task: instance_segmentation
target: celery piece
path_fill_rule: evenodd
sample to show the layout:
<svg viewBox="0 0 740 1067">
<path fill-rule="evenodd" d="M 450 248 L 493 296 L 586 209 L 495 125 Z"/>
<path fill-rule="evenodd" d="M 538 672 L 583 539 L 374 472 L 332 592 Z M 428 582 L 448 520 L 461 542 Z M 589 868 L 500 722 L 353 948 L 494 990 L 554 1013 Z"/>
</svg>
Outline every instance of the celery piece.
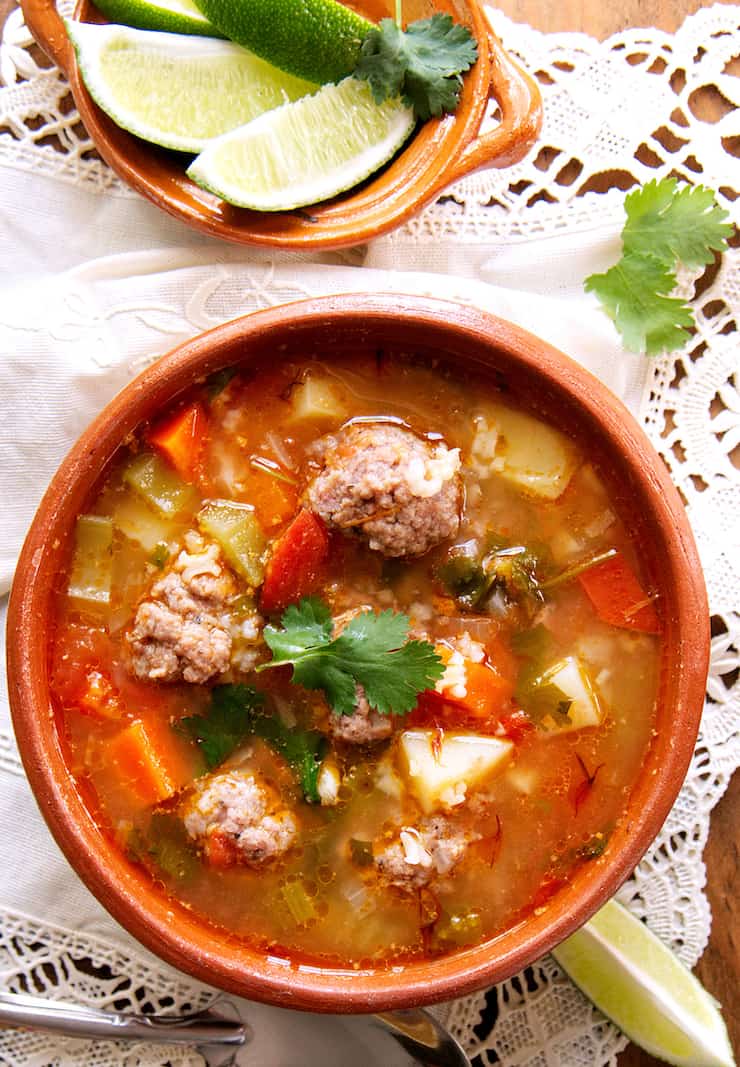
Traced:
<svg viewBox="0 0 740 1067">
<path fill-rule="evenodd" d="M 253 587 L 260 585 L 264 576 L 264 555 L 266 543 L 263 531 L 251 507 L 231 501 L 218 500 L 208 502 L 198 515 L 198 523 L 203 531 L 218 542 L 227 560 L 242 577 Z"/>
<path fill-rule="evenodd" d="M 111 599 L 113 522 L 110 518 L 94 515 L 82 515 L 77 519 L 75 531 L 75 548 L 70 578 L 68 583 L 67 596 L 82 601 L 89 605 L 108 605 Z"/>
<path fill-rule="evenodd" d="M 316 909 L 302 882 L 298 881 L 289 881 L 282 887 L 282 894 L 286 904 L 296 924 L 305 925 L 312 919 L 316 917 Z"/>
<path fill-rule="evenodd" d="M 158 456 L 152 453 L 143 453 L 133 458 L 124 470 L 123 481 L 142 497 L 161 515 L 172 516 L 195 506 L 197 494 L 193 487 L 188 485 Z"/>
</svg>

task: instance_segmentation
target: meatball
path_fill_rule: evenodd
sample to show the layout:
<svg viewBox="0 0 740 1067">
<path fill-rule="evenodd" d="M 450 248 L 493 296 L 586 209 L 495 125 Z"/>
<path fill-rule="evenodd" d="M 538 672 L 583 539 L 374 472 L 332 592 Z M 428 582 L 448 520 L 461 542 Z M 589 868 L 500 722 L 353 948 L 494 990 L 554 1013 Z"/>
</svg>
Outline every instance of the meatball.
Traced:
<svg viewBox="0 0 740 1067">
<path fill-rule="evenodd" d="M 253 774 L 242 771 L 231 771 L 210 776 L 200 781 L 186 803 L 183 813 L 184 825 L 189 836 L 201 846 L 207 848 L 209 839 L 216 836 L 226 840 L 240 862 L 253 867 L 282 856 L 295 842 L 298 828 L 294 814 L 282 804 L 276 791 Z"/>
<path fill-rule="evenodd" d="M 329 723 L 330 732 L 335 739 L 352 744 L 370 744 L 385 739 L 391 735 L 393 728 L 391 717 L 370 708 L 363 687 L 358 685 L 356 690 L 357 694 L 357 706 L 351 715 L 331 713 Z"/>
<path fill-rule="evenodd" d="M 385 423 L 351 424 L 319 443 L 323 468 L 308 486 L 306 493 L 307 505 L 331 527 L 355 532 L 366 538 L 370 547 L 388 557 L 419 556 L 438 543 L 456 534 L 459 527 L 461 494 L 459 472 L 460 458 L 458 449 L 449 449 L 442 443 L 430 443 L 402 427 Z"/>
<path fill-rule="evenodd" d="M 189 532 L 185 539 L 185 550 L 180 552 L 172 568 L 152 585 L 147 597 L 138 607 L 132 629 L 127 636 L 131 669 L 136 676 L 145 680 L 168 682 L 180 680 L 200 684 L 228 669 L 233 641 L 223 617 L 227 599 L 236 592 L 235 580 L 224 564 L 218 547 L 214 544 L 208 545 L 197 532 Z"/>
<path fill-rule="evenodd" d="M 435 878 L 446 875 L 460 862 L 469 844 L 480 837 L 475 833 L 467 833 L 439 815 L 424 821 L 419 827 L 401 827 L 398 837 L 374 852 L 374 864 L 381 877 L 387 884 L 408 890 L 418 889 L 429 884 Z"/>
</svg>

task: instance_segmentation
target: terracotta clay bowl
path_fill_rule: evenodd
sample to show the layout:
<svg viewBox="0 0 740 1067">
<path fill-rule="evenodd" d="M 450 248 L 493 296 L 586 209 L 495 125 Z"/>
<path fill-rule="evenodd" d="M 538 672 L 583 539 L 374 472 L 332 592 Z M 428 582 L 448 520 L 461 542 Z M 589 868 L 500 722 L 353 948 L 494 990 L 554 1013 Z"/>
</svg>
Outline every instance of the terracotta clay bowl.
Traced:
<svg viewBox="0 0 740 1067">
<path fill-rule="evenodd" d="M 82 83 L 73 49 L 56 8 L 56 0 L 21 0 L 26 22 L 40 46 L 68 77 L 81 118 L 101 155 L 126 183 L 164 210 L 195 229 L 233 242 L 296 249 L 316 248 L 331 249 L 361 243 L 397 227 L 434 199 L 446 186 L 482 166 L 505 167 L 521 159 L 536 139 L 541 123 L 541 99 L 535 82 L 511 60 L 491 31 L 477 0 L 407 0 L 403 11 L 408 22 L 442 10 L 468 26 L 478 40 L 479 60 L 465 78 L 460 104 L 455 114 L 427 122 L 389 166 L 362 186 L 331 201 L 299 211 L 260 213 L 233 207 L 195 185 L 185 175 L 186 157 L 143 142 L 120 128 L 95 104 Z M 393 0 L 366 0 L 354 6 L 375 21 L 390 14 Z M 480 135 L 481 123 L 490 95 L 497 101 L 502 119 L 496 130 Z M 90 0 L 76 0 L 75 17 L 84 21 L 102 21 Z"/>
<path fill-rule="evenodd" d="M 8 625 L 9 687 L 15 730 L 28 777 L 49 826 L 73 867 L 113 916 L 152 951 L 197 978 L 240 995 L 289 1007 L 330 1012 L 374 1011 L 446 1000 L 505 979 L 536 960 L 587 920 L 612 895 L 635 866 L 659 830 L 681 786 L 695 742 L 704 693 L 709 648 L 708 609 L 699 560 L 679 496 L 652 446 L 624 407 L 601 383 L 549 345 L 505 321 L 455 303 L 397 295 L 339 295 L 263 311 L 223 325 L 182 345 L 134 380 L 100 415 L 67 456 L 44 497 L 22 551 L 12 592 Z M 539 912 L 487 943 L 430 961 L 411 962 L 400 969 L 359 970 L 281 964 L 202 920 L 158 891 L 142 869 L 131 863 L 96 824 L 65 762 L 65 744 L 58 735 L 49 695 L 48 650 L 54 611 L 54 589 L 69 559 L 75 516 L 84 510 L 105 468 L 129 433 L 197 380 L 226 366 L 320 352 L 323 360 L 335 352 L 375 350 L 379 346 L 437 356 L 479 373 L 560 427 L 567 426 L 598 464 L 615 494 L 615 504 L 639 543 L 649 581 L 660 593 L 665 627 L 655 736 L 628 805 L 602 856 L 579 869 Z"/>
</svg>

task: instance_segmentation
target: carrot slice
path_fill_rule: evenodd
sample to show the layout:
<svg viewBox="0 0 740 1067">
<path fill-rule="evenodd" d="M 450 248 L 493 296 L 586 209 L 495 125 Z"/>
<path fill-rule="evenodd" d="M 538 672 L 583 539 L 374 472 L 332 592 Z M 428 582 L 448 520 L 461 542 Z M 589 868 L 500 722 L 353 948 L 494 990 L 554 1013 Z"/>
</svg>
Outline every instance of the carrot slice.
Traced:
<svg viewBox="0 0 740 1067">
<path fill-rule="evenodd" d="M 602 563 L 588 569 L 578 576 L 578 580 L 592 604 L 599 618 L 603 621 L 617 627 L 649 633 L 661 633 L 661 622 L 649 597 L 629 564 L 620 552 Z"/>
<path fill-rule="evenodd" d="M 196 401 L 164 421 L 157 424 L 148 435 L 149 442 L 161 452 L 183 479 L 192 482 L 195 478 L 205 444 L 208 427 L 208 419 L 205 411 L 200 402 Z"/>
<path fill-rule="evenodd" d="M 263 528 L 268 529 L 280 525 L 295 515 L 297 508 L 297 488 L 289 483 L 281 480 L 266 472 L 252 467 L 242 477 L 243 489 L 240 497 L 252 505 Z"/>
<path fill-rule="evenodd" d="M 512 699 L 514 686 L 513 681 L 493 666 L 475 662 L 466 658 L 464 662 L 465 674 L 465 696 L 455 696 L 451 690 L 442 691 L 428 690 L 420 695 L 417 707 L 410 717 L 410 725 L 428 724 L 434 722 L 449 728 L 455 726 L 470 725 L 480 729 L 493 728 Z M 446 664 L 451 653 L 451 649 L 439 644 L 436 649 Z"/>
<path fill-rule="evenodd" d="M 162 738 L 155 736 L 157 731 L 140 721 L 136 721 L 119 733 L 108 743 L 106 757 L 108 768 L 142 805 L 149 805 L 161 802 L 174 794 L 183 782 L 183 770 L 176 755 L 166 749 Z"/>
<path fill-rule="evenodd" d="M 270 614 L 283 610 L 287 605 L 298 600 L 315 589 L 322 576 L 323 568 L 329 554 L 329 538 L 323 521 L 310 511 L 302 509 L 287 529 L 273 544 L 271 554 L 265 569 L 265 578 L 261 594 L 260 606 L 263 613 Z"/>
</svg>

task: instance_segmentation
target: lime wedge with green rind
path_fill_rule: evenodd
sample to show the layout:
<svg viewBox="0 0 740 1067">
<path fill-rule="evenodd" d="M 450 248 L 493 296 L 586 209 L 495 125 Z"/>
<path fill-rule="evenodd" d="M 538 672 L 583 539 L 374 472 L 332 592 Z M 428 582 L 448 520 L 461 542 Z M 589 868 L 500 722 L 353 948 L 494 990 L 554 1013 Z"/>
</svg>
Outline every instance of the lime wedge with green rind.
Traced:
<svg viewBox="0 0 740 1067">
<path fill-rule="evenodd" d="M 337 82 L 353 72 L 358 61 L 361 42 L 373 27 L 372 23 L 335 0 L 217 0 L 195 0 L 201 11 L 226 37 L 241 44 L 274 65 L 294 75 L 319 83 Z"/>
<path fill-rule="evenodd" d="M 160 0 L 154 3 L 143 0 L 95 0 L 95 7 L 111 21 L 142 29 L 159 30 L 172 33 L 219 37 L 224 36 L 207 19 L 192 0 Z"/>
<path fill-rule="evenodd" d="M 314 94 L 265 114 L 243 127 L 212 141 L 190 166 L 187 175 L 198 184 L 232 204 L 261 211 L 289 210 L 329 199 L 358 184 L 392 158 L 411 133 L 415 124 L 413 112 L 397 98 L 377 105 L 366 82 L 348 78 L 336 85 L 326 85 Z"/>
<path fill-rule="evenodd" d="M 103 26 L 69 21 L 65 24 L 76 51 L 81 75 L 93 99 L 120 126 L 148 141 L 179 151 L 199 153 L 210 140 L 247 123 L 264 112 L 317 90 L 314 84 L 287 75 L 238 45 L 213 38 L 141 30 L 113 24 Z"/>
<path fill-rule="evenodd" d="M 717 1003 L 677 958 L 647 927 L 616 901 L 610 901 L 592 920 L 556 948 L 552 953 L 558 963 L 585 995 L 637 1045 L 654 1056 L 678 1067 L 733 1067 L 735 1063 L 726 1028 Z"/>
</svg>

